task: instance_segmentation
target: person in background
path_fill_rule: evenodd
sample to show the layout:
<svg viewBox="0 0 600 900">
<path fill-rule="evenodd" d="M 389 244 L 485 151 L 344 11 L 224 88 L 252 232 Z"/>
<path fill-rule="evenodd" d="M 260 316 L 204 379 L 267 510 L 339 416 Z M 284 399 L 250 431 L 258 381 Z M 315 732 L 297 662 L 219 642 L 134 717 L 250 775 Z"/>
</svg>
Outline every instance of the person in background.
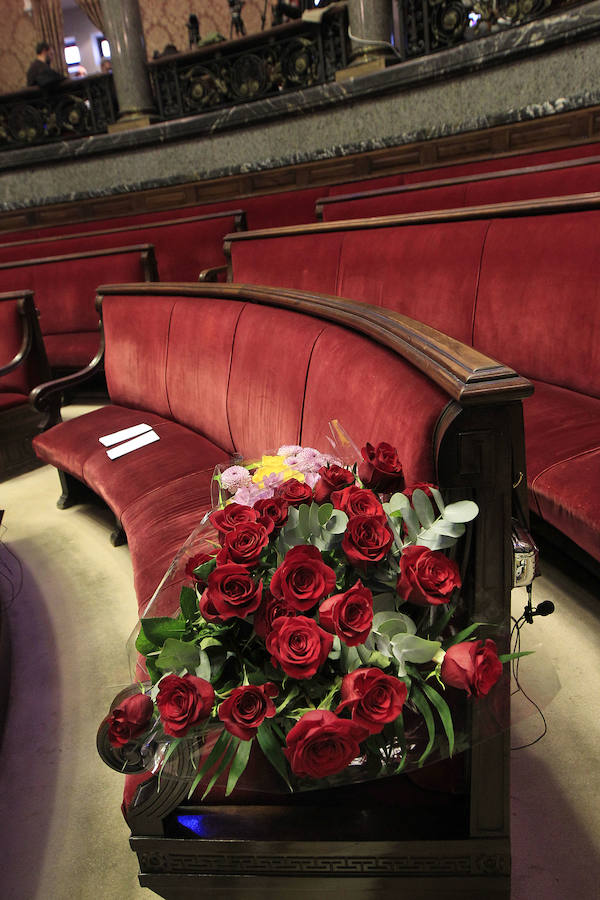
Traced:
<svg viewBox="0 0 600 900">
<path fill-rule="evenodd" d="M 100 69 L 101 74 L 112 74 L 112 65 L 110 60 L 104 57 L 101 62 Z"/>
<path fill-rule="evenodd" d="M 36 46 L 36 57 L 31 64 L 27 72 L 27 86 L 36 86 L 44 88 L 63 81 L 63 77 L 55 70 L 51 68 L 52 55 L 52 51 L 47 42 L 41 41 Z"/>
</svg>

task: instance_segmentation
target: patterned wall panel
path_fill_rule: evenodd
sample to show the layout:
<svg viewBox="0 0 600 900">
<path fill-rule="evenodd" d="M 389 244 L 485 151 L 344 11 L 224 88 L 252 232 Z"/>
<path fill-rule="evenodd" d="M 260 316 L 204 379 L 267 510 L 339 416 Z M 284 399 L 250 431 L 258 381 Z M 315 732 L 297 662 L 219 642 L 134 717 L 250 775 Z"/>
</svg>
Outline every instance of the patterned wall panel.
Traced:
<svg viewBox="0 0 600 900">
<path fill-rule="evenodd" d="M 155 50 L 162 52 L 166 44 L 174 44 L 179 51 L 189 50 L 188 32 L 186 26 L 190 13 L 194 12 L 199 20 L 201 37 L 205 37 L 212 32 L 219 32 L 229 39 L 231 18 L 228 0 L 215 0 L 210 4 L 197 0 L 157 0 L 140 0 L 140 7 L 148 56 L 151 59 Z M 261 26 L 261 17 L 264 7 L 264 0 L 246 0 L 242 12 L 242 16 L 248 35 L 259 31 Z M 268 3 L 266 26 L 270 25 L 271 14 L 270 3 Z"/>
<path fill-rule="evenodd" d="M 26 86 L 26 72 L 35 55 L 36 34 L 31 16 L 25 13 L 23 9 L 23 0 L 2 0 L 2 26 L 0 30 L 0 93 L 6 93 L 19 90 Z"/>
</svg>

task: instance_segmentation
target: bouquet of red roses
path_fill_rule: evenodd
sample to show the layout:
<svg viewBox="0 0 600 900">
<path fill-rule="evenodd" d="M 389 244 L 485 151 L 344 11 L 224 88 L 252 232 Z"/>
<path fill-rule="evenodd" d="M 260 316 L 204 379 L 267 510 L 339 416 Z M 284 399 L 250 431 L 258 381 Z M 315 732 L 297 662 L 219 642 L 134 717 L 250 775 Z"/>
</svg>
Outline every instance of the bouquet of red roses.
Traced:
<svg viewBox="0 0 600 900">
<path fill-rule="evenodd" d="M 468 499 L 446 505 L 434 484 L 406 485 L 396 450 L 386 442 L 363 447 L 361 464 L 348 466 L 311 448 L 284 446 L 274 455 L 215 473 L 220 505 L 208 517 L 218 539 L 213 552 L 195 557 L 187 567 L 193 585 L 182 588 L 178 616 L 142 619 L 136 647 L 143 656 L 151 684 L 115 707 L 108 718 L 108 738 L 115 748 L 156 738 L 172 742 L 168 752 L 183 740 L 202 744 L 216 722 L 221 732 L 199 765 L 189 793 L 206 780 L 205 796 L 225 771 L 229 795 L 245 768 L 255 741 L 289 787 L 322 785 L 319 779 L 342 772 L 360 760 L 371 777 L 401 772 L 409 762 L 419 766 L 444 744 L 448 755 L 456 748 L 453 715 L 444 695 L 448 685 L 474 698 L 485 696 L 500 677 L 506 656 L 499 656 L 493 639 L 476 640 L 477 623 L 457 625 L 461 574 L 452 550 L 479 509 Z M 420 743 L 410 739 L 417 721 L 425 738 Z"/>
</svg>

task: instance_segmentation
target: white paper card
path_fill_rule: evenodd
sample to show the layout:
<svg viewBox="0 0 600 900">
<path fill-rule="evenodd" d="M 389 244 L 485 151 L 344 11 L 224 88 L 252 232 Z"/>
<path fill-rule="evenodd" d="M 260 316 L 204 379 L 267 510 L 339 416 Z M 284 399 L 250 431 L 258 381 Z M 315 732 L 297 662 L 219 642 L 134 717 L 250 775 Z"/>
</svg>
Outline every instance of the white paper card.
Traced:
<svg viewBox="0 0 600 900">
<path fill-rule="evenodd" d="M 159 436 L 152 429 L 139 436 L 107 451 L 107 456 L 111 459 L 115 459 L 149 444 L 159 440 Z"/>
<path fill-rule="evenodd" d="M 108 447 L 120 442 L 128 440 L 151 430 L 151 426 L 144 424 L 140 424 L 119 431 L 109 435 L 99 438 L 100 443 Z"/>
</svg>

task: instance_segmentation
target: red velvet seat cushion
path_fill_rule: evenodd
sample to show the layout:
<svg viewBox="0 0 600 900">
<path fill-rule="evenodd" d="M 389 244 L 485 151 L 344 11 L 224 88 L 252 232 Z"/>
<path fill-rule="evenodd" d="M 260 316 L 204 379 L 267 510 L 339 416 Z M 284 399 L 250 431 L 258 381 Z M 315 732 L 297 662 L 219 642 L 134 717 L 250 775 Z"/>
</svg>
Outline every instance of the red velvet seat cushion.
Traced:
<svg viewBox="0 0 600 900">
<path fill-rule="evenodd" d="M 36 454 L 44 461 L 84 481 L 83 471 L 87 460 L 102 448 L 98 438 L 137 424 L 145 423 L 153 427 L 165 423 L 165 419 L 151 412 L 134 410 L 114 405 L 103 407 L 71 420 L 57 425 L 35 437 L 33 443 Z"/>
<path fill-rule="evenodd" d="M 4 411 L 5 410 L 28 403 L 28 399 L 27 395 L 3 391 L 0 391 L 0 410 Z"/>
<path fill-rule="evenodd" d="M 83 368 L 93 359 L 99 349 L 100 339 L 99 330 L 89 332 L 77 332 L 58 334 L 49 334 L 44 336 L 44 343 L 50 366 L 57 368 Z"/>
<path fill-rule="evenodd" d="M 104 447 L 98 444 L 85 461 L 83 467 L 83 478 L 105 501 L 118 517 L 122 517 L 129 505 L 162 485 L 168 485 L 185 476 L 204 470 L 213 470 L 215 465 L 228 456 L 225 452 L 202 436 L 183 426 L 173 422 L 165 422 L 156 424 L 154 428 L 160 439 L 118 459 L 109 459 Z M 132 412 L 129 417 L 133 425 L 145 420 L 145 414 Z"/>
<path fill-rule="evenodd" d="M 213 468 L 201 471 L 199 466 L 197 471 L 156 487 L 149 491 L 127 507 L 122 516 L 122 523 L 127 534 L 134 572 L 134 581 L 140 615 L 181 547 L 200 522 L 205 512 L 211 507 L 210 492 Z M 159 604 L 153 608 L 152 615 L 172 615 L 177 608 L 180 590 L 184 575 L 170 584 L 169 589 L 162 592 Z M 226 464 L 228 457 L 224 453 L 221 460 Z"/>
<path fill-rule="evenodd" d="M 600 507 L 598 500 L 600 493 L 600 444 L 595 449 L 587 451 L 563 460 L 548 468 L 533 480 L 532 488 L 540 514 L 544 520 L 558 529 L 598 561 L 600 561 Z"/>
<path fill-rule="evenodd" d="M 535 393 L 523 402 L 524 413 L 528 479 L 530 483 L 548 468 L 558 462 L 563 461 L 600 446 L 600 399 L 581 394 L 555 385 L 534 381 Z"/>
</svg>

